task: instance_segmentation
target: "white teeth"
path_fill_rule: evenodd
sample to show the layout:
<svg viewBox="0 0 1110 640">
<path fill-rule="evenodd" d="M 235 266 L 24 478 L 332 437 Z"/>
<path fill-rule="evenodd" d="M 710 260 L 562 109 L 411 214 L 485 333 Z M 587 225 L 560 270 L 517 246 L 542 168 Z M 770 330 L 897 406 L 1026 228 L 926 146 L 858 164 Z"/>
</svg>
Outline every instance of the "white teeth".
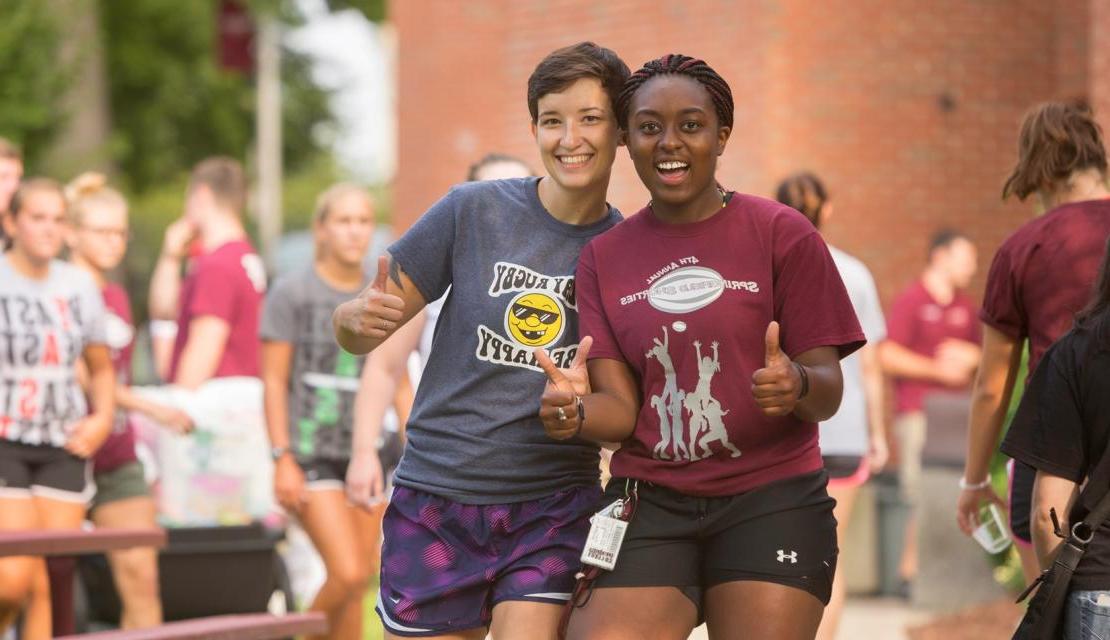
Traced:
<svg viewBox="0 0 1110 640">
<path fill-rule="evenodd" d="M 562 163 L 567 164 L 579 164 L 584 163 L 588 161 L 590 157 L 589 155 L 577 155 L 573 156 L 563 156 L 559 158 Z"/>
<path fill-rule="evenodd" d="M 656 164 L 656 167 L 661 170 L 669 170 L 686 169 L 689 165 L 686 163 L 678 161 L 670 161 L 666 162 L 661 162 Z"/>
</svg>

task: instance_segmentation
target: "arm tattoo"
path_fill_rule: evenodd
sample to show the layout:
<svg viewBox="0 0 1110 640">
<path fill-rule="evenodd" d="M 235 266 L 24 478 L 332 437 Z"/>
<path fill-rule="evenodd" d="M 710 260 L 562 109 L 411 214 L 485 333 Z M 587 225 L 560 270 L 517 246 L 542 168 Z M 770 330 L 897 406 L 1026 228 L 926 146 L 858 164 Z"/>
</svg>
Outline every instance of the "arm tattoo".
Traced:
<svg viewBox="0 0 1110 640">
<path fill-rule="evenodd" d="M 400 267 L 398 263 L 394 258 L 390 257 L 389 272 L 389 277 L 398 288 L 402 291 L 404 291 L 404 287 L 401 280 L 400 271 Z"/>
</svg>

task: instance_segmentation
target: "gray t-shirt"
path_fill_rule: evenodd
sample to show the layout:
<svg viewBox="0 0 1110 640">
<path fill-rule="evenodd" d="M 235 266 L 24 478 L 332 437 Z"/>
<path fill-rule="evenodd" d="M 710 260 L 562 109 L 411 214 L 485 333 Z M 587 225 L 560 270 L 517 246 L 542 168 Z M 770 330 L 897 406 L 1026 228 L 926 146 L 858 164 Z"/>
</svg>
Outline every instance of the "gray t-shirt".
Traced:
<svg viewBox="0 0 1110 640">
<path fill-rule="evenodd" d="M 843 395 L 839 410 L 832 418 L 820 424 L 820 447 L 823 455 L 852 456 L 863 456 L 868 452 L 869 446 L 868 414 L 859 351 L 841 360 L 843 379 Z M 830 252 L 846 288 L 860 324 L 869 345 L 876 345 L 885 338 L 886 325 L 876 287 L 871 273 L 861 261 L 829 245 Z"/>
<path fill-rule="evenodd" d="M 322 280 L 313 266 L 281 277 L 271 288 L 266 298 L 260 326 L 262 340 L 292 343 L 294 347 L 290 379 L 288 405 L 291 450 L 299 460 L 318 458 L 338 460 L 349 459 L 351 455 L 354 402 L 365 357 L 353 355 L 341 349 L 335 342 L 331 318 L 334 308 L 351 298 L 358 292 L 337 290 Z M 365 277 L 360 289 L 369 283 Z"/>
<path fill-rule="evenodd" d="M 0 256 L 0 438 L 23 443 L 63 447 L 74 424 L 88 415 L 88 407 L 84 393 L 76 377 L 76 365 L 88 344 L 106 344 L 106 313 L 100 290 L 89 274 L 78 267 L 59 261 L 51 262 L 47 278 L 39 280 L 26 277 L 12 267 L 6 253 Z"/>
<path fill-rule="evenodd" d="M 622 219 L 615 209 L 595 224 L 578 226 L 562 223 L 548 213 L 537 196 L 538 177 L 460 184 L 433 206 L 389 251 L 428 301 L 436 300 L 451 286 L 438 321 L 434 343 L 418 389 L 407 429 L 408 442 L 396 475 L 396 483 L 463 503 L 492 504 L 534 500 L 570 487 L 598 483 L 598 447 L 579 438 L 560 442 L 547 437 L 536 414 L 547 377 L 535 363 L 533 348 L 544 347 L 558 367 L 568 367 L 577 352 L 578 334 L 574 276 L 580 249 L 591 239 Z"/>
</svg>

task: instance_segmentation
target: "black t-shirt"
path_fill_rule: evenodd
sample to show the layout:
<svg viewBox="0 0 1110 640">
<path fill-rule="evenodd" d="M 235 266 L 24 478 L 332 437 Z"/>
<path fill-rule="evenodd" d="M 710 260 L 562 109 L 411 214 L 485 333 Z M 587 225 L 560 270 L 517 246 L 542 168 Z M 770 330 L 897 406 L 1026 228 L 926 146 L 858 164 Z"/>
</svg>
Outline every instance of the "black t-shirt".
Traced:
<svg viewBox="0 0 1110 640">
<path fill-rule="evenodd" d="M 1075 328 L 1050 347 L 1029 381 L 1018 411 L 1001 447 L 1004 453 L 1039 470 L 1082 484 L 1088 482 L 1068 517 L 1071 523 L 1078 522 L 1094 508 L 1110 485 L 1110 351 L 1097 349 L 1089 332 Z M 1098 532 L 1073 575 L 1072 590 L 1110 590 L 1110 522 L 1106 522 Z"/>
</svg>

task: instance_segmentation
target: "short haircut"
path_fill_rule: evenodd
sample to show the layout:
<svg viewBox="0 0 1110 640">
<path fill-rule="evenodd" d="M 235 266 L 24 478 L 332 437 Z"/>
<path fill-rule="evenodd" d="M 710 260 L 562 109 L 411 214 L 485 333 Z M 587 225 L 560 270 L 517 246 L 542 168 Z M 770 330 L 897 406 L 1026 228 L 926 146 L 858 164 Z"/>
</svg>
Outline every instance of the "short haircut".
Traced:
<svg viewBox="0 0 1110 640">
<path fill-rule="evenodd" d="M 943 249 L 948 247 L 958 240 L 965 240 L 970 241 L 970 238 L 962 232 L 951 228 L 943 228 L 934 232 L 929 241 L 927 255 L 931 257 L 937 250 Z"/>
<path fill-rule="evenodd" d="M 577 81 L 584 78 L 593 78 L 599 81 L 610 99 L 610 106 L 615 110 L 617 98 L 630 72 L 628 67 L 614 51 L 589 42 L 583 42 L 562 48 L 549 54 L 538 64 L 529 78 L 527 90 L 527 102 L 533 124 L 538 121 L 538 100 L 547 94 L 561 92 Z"/>
<path fill-rule="evenodd" d="M 1052 102 L 1039 104 L 1027 113 L 1021 126 L 1018 147 L 1018 161 L 1003 186 L 1002 195 L 1004 199 L 1015 194 L 1021 201 L 1038 190 L 1051 189 L 1053 185 L 1065 180 L 1074 172 L 1086 169 L 1097 169 L 1105 178 L 1107 171 L 1107 157 L 1101 129 L 1090 106 L 1080 99 L 1067 102 Z"/>
<path fill-rule="evenodd" d="M 244 211 L 246 205 L 247 191 L 247 185 L 244 171 L 241 164 L 235 159 L 224 156 L 216 156 L 205 159 L 195 166 L 190 177 L 189 190 L 202 185 L 209 189 L 219 204 L 240 214 Z"/>
<path fill-rule="evenodd" d="M 19 147 L 6 138 L 0 137 L 0 159 L 8 159 L 22 162 L 22 154 Z"/>
<path fill-rule="evenodd" d="M 496 153 L 489 153 L 471 165 L 468 169 L 466 180 L 469 182 L 477 181 L 479 175 L 484 168 L 489 165 L 503 163 L 509 163 L 518 164 L 525 168 L 531 176 L 533 171 L 523 160 L 506 154 Z"/>
</svg>

